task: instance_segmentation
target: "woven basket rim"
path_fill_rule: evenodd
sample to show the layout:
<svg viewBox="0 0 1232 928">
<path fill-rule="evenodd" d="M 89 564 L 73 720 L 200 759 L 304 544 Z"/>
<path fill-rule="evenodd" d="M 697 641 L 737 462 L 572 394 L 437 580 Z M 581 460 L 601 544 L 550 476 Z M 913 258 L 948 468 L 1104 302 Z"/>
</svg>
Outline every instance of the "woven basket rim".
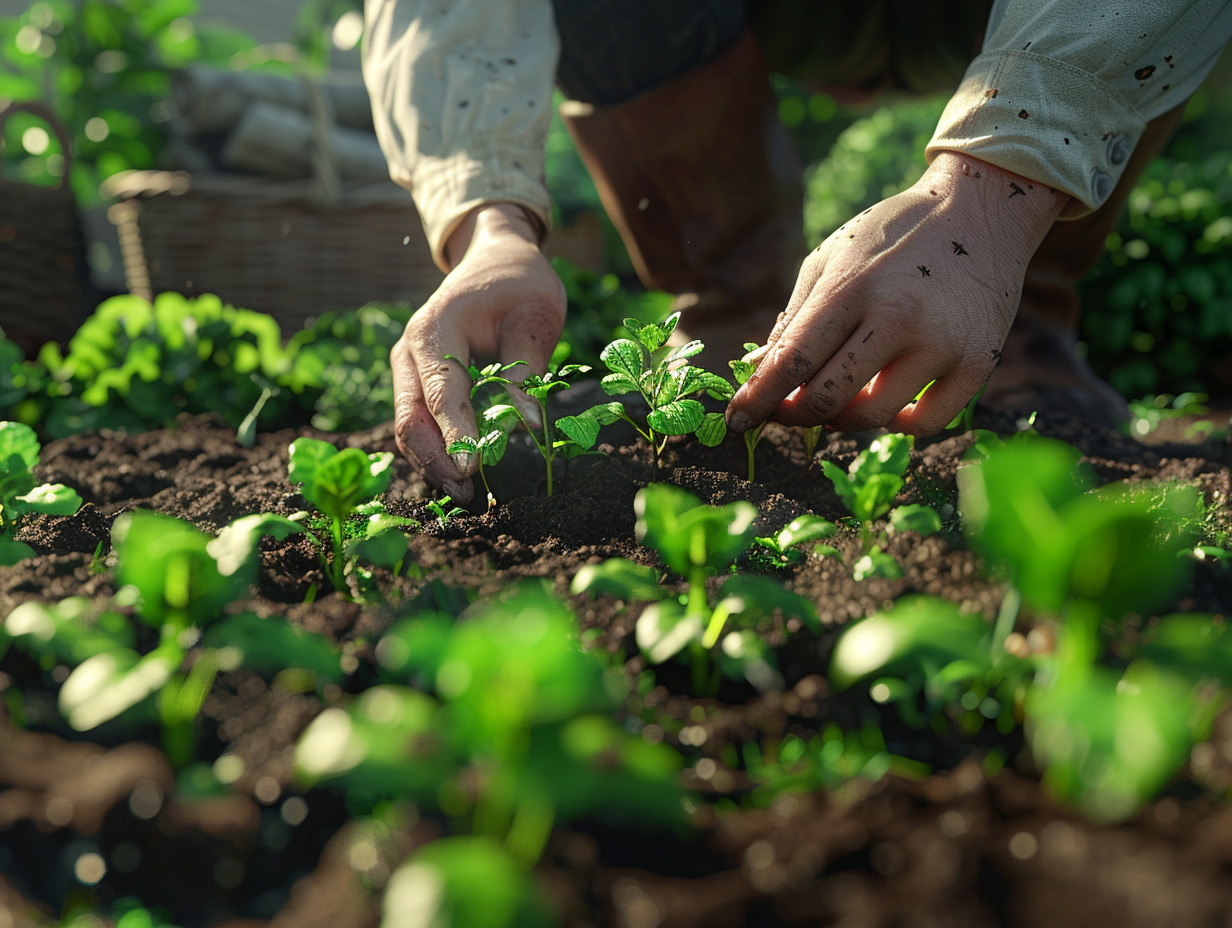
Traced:
<svg viewBox="0 0 1232 928">
<path fill-rule="evenodd" d="M 287 179 L 226 172 L 192 173 L 184 171 L 149 170 L 131 170 L 120 172 L 105 179 L 100 186 L 100 192 L 105 199 L 124 200 L 163 196 L 179 196 L 188 194 L 225 199 L 239 199 L 254 205 L 312 202 L 313 183 L 309 178 Z M 342 183 L 339 208 L 384 205 L 413 208 L 413 200 L 406 189 L 391 181 Z"/>
</svg>

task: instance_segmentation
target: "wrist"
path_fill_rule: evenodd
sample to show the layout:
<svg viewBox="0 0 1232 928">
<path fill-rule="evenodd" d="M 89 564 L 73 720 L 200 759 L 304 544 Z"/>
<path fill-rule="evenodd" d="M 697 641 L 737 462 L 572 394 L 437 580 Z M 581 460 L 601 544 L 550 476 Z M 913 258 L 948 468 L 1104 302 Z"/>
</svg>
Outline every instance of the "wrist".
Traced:
<svg viewBox="0 0 1232 928">
<path fill-rule="evenodd" d="M 917 185 L 930 191 L 940 188 L 961 207 L 979 212 L 991 228 L 1001 236 L 1018 238 L 1033 252 L 1058 218 L 1070 198 L 1067 194 L 962 152 L 946 150 L 938 153 Z"/>
<path fill-rule="evenodd" d="M 544 232 L 541 221 L 527 208 L 512 202 L 485 203 L 468 212 L 449 235 L 444 245 L 444 256 L 450 269 L 455 267 L 471 248 L 490 243 L 495 240 L 518 239 L 538 247 Z"/>
</svg>

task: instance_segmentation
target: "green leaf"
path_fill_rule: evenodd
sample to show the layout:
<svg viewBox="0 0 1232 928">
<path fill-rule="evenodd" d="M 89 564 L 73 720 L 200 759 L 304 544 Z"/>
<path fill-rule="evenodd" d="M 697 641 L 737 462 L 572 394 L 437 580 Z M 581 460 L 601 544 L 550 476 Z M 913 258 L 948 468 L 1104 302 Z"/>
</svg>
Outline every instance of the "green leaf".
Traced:
<svg viewBox="0 0 1232 928">
<path fill-rule="evenodd" d="M 601 380 L 601 388 L 609 395 L 622 395 L 626 393 L 639 391 L 637 381 L 619 373 L 613 373 L 604 376 Z"/>
<path fill-rule="evenodd" d="M 715 447 L 721 444 L 726 437 L 727 429 L 724 413 L 713 412 L 704 414 L 702 423 L 696 428 L 696 436 L 703 445 L 709 447 Z"/>
<path fill-rule="evenodd" d="M 654 601 L 664 597 L 665 590 L 659 583 L 657 573 L 654 569 L 623 558 L 610 558 L 597 564 L 585 565 L 579 569 L 571 584 L 570 591 L 576 596 L 587 592 L 594 594 L 605 593 L 627 601 Z"/>
<path fill-rule="evenodd" d="M 349 547 L 352 556 L 361 562 L 383 567 L 392 568 L 406 557 L 409 547 L 409 539 L 399 525 L 387 525 L 384 529 L 374 530 L 372 526 L 375 520 L 382 520 L 395 517 L 381 516 L 373 516 L 365 537 L 351 541 Z M 418 523 L 409 519 L 401 519 L 400 522 L 418 527 Z"/>
<path fill-rule="evenodd" d="M 258 557 L 260 540 L 267 535 L 279 541 L 304 531 L 302 524 L 283 516 L 271 513 L 258 513 L 238 518 L 223 528 L 216 538 L 207 543 L 206 551 L 215 560 L 219 573 L 225 577 L 235 575 L 242 578 L 246 584 L 254 581 Z"/>
<path fill-rule="evenodd" d="M 991 668 L 991 658 L 987 650 L 987 642 L 991 635 L 991 627 L 980 615 L 964 614 L 958 605 L 935 597 L 912 595 L 901 599 L 889 610 L 876 613 L 848 627 L 839 638 L 831 657 L 830 680 L 839 689 L 846 689 L 859 680 L 872 676 L 887 675 L 901 677 L 928 666 L 940 667 L 957 660 L 973 661 L 980 666 Z"/>
<path fill-rule="evenodd" d="M 288 668 L 302 668 L 335 683 L 341 682 L 343 676 L 340 666 L 340 657 L 335 647 L 323 637 L 305 631 L 289 624 L 286 619 L 276 616 L 261 618 L 250 612 L 245 612 L 223 619 L 207 630 L 203 638 L 204 646 L 220 650 L 237 649 L 242 656 L 242 666 L 272 676 Z"/>
<path fill-rule="evenodd" d="M 672 485 L 655 483 L 638 492 L 635 498 L 636 534 L 639 541 L 657 550 L 670 568 L 681 575 L 688 576 L 696 569 L 720 570 L 730 565 L 752 542 L 756 507 L 743 500 L 721 507 L 702 505 L 696 496 Z"/>
<path fill-rule="evenodd" d="M 85 597 L 75 596 L 52 603 L 25 602 L 17 607 L 3 620 L 2 631 L 13 638 L 18 647 L 37 657 L 76 666 L 93 655 L 117 649 L 131 649 L 134 644 L 134 634 L 129 620 L 117 613 L 105 612 L 96 618 L 92 616 L 92 602 Z"/>
<path fill-rule="evenodd" d="M 901 566 L 893 556 L 882 551 L 879 546 L 874 546 L 871 550 L 857 560 L 853 566 L 853 577 L 857 582 L 875 578 L 888 579 L 899 579 L 904 575 Z"/>
<path fill-rule="evenodd" d="M 775 541 L 778 547 L 783 550 L 799 545 L 831 537 L 837 530 L 833 523 L 819 516 L 806 513 L 794 519 L 775 536 Z"/>
<path fill-rule="evenodd" d="M 890 527 L 897 532 L 915 532 L 921 536 L 926 537 L 941 531 L 941 519 L 937 512 L 930 507 L 918 504 L 908 504 L 894 509 L 890 515 Z"/>
<path fill-rule="evenodd" d="M 441 838 L 424 845 L 394 871 L 384 892 L 382 928 L 434 928 L 447 925 L 473 928 L 553 928 L 558 921 L 526 867 L 492 837 L 476 835 Z"/>
<path fill-rule="evenodd" d="M 88 731 L 112 719 L 156 693 L 164 687 L 183 661 L 183 652 L 171 642 L 142 657 L 132 650 L 121 648 L 100 653 L 88 658 L 71 672 L 61 687 L 58 698 L 59 710 L 71 727 L 78 731 Z"/>
<path fill-rule="evenodd" d="M 782 613 L 784 620 L 797 619 L 815 632 L 821 632 L 821 626 L 816 609 L 811 601 L 787 589 L 775 578 L 750 574 L 735 574 L 727 579 L 721 587 L 720 595 L 725 598 L 735 598 L 742 601 L 742 607 L 736 611 L 742 616 L 742 623 L 750 623 L 778 612 Z"/>
<path fill-rule="evenodd" d="M 1137 655 L 1158 667 L 1194 684 L 1209 680 L 1215 681 L 1225 688 L 1232 687 L 1232 632 L 1225 623 L 1217 623 L 1210 615 L 1178 614 L 1163 617 L 1158 625 L 1147 629 L 1144 633 L 1145 642 L 1136 649 Z"/>
<path fill-rule="evenodd" d="M 224 577 L 209 550 L 210 537 L 187 522 L 162 514 L 139 510 L 121 514 L 112 526 L 112 542 L 118 557 L 117 579 L 136 588 L 140 596 L 137 608 L 140 616 L 147 624 L 159 627 L 167 620 L 204 624 L 218 617 L 226 605 L 244 592 L 247 582 L 241 571 Z"/>
<path fill-rule="evenodd" d="M 647 426 L 664 435 L 684 435 L 693 432 L 702 424 L 705 414 L 705 410 L 702 404 L 696 400 L 685 399 L 674 401 L 651 411 L 647 416 Z"/>
<path fill-rule="evenodd" d="M 635 385 L 645 368 L 645 358 L 642 348 L 636 343 L 627 339 L 617 339 L 605 346 L 600 355 L 601 360 L 613 374 L 619 375 L 622 382 L 628 382 Z M 609 378 L 605 377 L 602 382 L 607 383 Z"/>
<path fill-rule="evenodd" d="M 684 606 L 673 600 L 668 600 L 648 605 L 636 622 L 635 639 L 641 652 L 651 664 L 660 664 L 670 659 L 694 642 L 700 642 L 704 632 L 702 621 L 696 616 L 687 614 Z"/>
<path fill-rule="evenodd" d="M 823 460 L 821 464 L 824 475 L 830 480 L 840 498 L 849 511 L 854 511 L 856 496 L 855 489 L 848 474 L 831 461 Z"/>
<path fill-rule="evenodd" d="M 666 364 L 671 362 L 696 356 L 704 350 L 704 342 L 695 339 L 673 349 L 664 359 L 662 363 Z"/>
<path fill-rule="evenodd" d="M 594 418 L 584 414 L 576 416 L 566 416 L 556 420 L 555 424 L 557 429 L 582 448 L 589 449 L 593 447 L 597 439 L 600 429 L 600 423 Z"/>
<path fill-rule="evenodd" d="M 326 515 L 342 521 L 352 513 L 358 504 L 384 492 L 391 478 L 392 454 L 387 452 L 369 455 L 357 448 L 347 448 L 317 463 L 311 477 L 303 484 L 304 497 Z"/>
<path fill-rule="evenodd" d="M 903 478 L 892 473 L 880 472 L 869 475 L 858 485 L 852 510 L 853 515 L 862 523 L 871 522 L 879 518 L 889 511 L 898 492 L 903 486 Z"/>
<path fill-rule="evenodd" d="M 26 559 L 35 555 L 35 550 L 28 545 L 8 536 L 0 535 L 0 566 L 12 566 Z"/>
<path fill-rule="evenodd" d="M 761 693 L 782 691 L 783 679 L 774 663 L 774 655 L 764 639 L 751 629 L 742 629 L 730 632 L 723 637 L 719 648 L 718 663 L 721 672 L 729 678 L 746 679 Z"/>
<path fill-rule="evenodd" d="M 6 472 L 10 470 L 9 459 L 15 455 L 24 465 L 26 470 L 33 470 L 39 463 L 40 444 L 33 429 L 23 423 L 8 421 L 0 421 L 0 461 L 6 462 L 3 468 Z"/>
</svg>

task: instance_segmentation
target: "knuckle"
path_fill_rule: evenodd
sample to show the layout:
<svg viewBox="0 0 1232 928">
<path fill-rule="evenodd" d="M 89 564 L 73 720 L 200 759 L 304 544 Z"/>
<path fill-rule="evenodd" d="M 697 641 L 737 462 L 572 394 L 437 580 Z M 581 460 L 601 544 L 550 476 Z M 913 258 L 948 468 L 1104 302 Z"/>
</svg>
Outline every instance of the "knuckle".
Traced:
<svg viewBox="0 0 1232 928">
<path fill-rule="evenodd" d="M 780 344 L 775 348 L 774 364 L 773 368 L 777 375 L 790 386 L 796 386 L 808 379 L 816 370 L 813 360 L 803 351 L 792 344 Z"/>
</svg>

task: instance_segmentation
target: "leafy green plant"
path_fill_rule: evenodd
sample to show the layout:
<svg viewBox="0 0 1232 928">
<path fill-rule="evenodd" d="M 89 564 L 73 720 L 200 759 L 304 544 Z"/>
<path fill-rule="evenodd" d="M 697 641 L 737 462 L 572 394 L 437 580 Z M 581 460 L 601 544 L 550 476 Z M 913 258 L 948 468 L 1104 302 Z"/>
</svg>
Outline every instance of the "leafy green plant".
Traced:
<svg viewBox="0 0 1232 928">
<path fill-rule="evenodd" d="M 777 533 L 769 536 L 757 536 L 753 543 L 773 555 L 775 566 L 789 566 L 797 564 L 808 555 L 803 546 L 829 538 L 836 532 L 837 528 L 833 523 L 818 516 L 807 513 L 796 518 Z M 837 555 L 837 550 L 830 546 L 815 544 L 811 551 L 824 555 Z"/>
<path fill-rule="evenodd" d="M 557 458 L 567 459 L 587 451 L 593 446 L 594 438 L 584 447 L 561 427 L 559 420 L 554 429 L 548 411 L 548 399 L 553 392 L 570 387 L 568 380 L 575 375 L 589 371 L 589 366 L 573 364 L 562 365 L 542 375 L 530 374 L 517 384 L 503 376 L 509 369 L 526 363 L 520 361 L 505 365 L 493 364 L 481 369 L 471 366 L 467 368 L 472 380 L 472 398 L 483 385 L 494 383 L 516 391 L 534 401 L 538 412 L 533 419 L 515 402 L 498 404 L 484 409 L 479 418 L 481 437 L 477 440 L 468 436 L 452 443 L 447 450 L 451 454 L 478 455 L 481 476 L 488 491 L 489 505 L 494 501 L 482 468 L 496 464 L 503 455 L 509 433 L 516 424 L 522 423 L 546 465 L 546 496 L 552 496 L 554 487 L 553 464 Z"/>
<path fill-rule="evenodd" d="M 650 663 L 659 664 L 686 653 L 691 664 L 695 692 L 714 693 L 722 675 L 747 679 L 762 691 L 782 685 L 770 651 L 751 626 L 778 611 L 820 630 L 814 606 L 770 578 L 751 575 L 732 575 L 723 582 L 716 605 L 709 605 L 706 578 L 728 569 L 751 545 L 756 508 L 744 501 L 720 507 L 704 505 L 689 492 L 666 484 L 650 484 L 635 497 L 637 539 L 658 552 L 669 569 L 687 580 L 687 592 L 679 598 L 655 582 L 654 571 L 619 558 L 578 572 L 571 589 L 575 593 L 609 591 L 628 599 L 651 601 L 636 622 L 637 645 Z"/>
<path fill-rule="evenodd" d="M 170 70 L 198 61 L 230 66 L 238 53 L 251 51 L 255 45 L 252 39 L 234 32 L 196 26 L 191 18 L 199 11 L 195 0 L 36 0 L 20 16 L 0 18 L 0 99 L 46 101 L 69 129 L 74 157 L 70 180 L 77 202 L 89 206 L 99 203 L 98 182 L 122 169 L 153 167 L 165 143 Z M 46 156 L 46 136 L 25 137 L 25 132 L 41 123 L 14 119 L 13 132 L 27 143 L 9 146 L 5 159 L 32 182 L 57 182 L 66 172 L 64 153 Z"/>
<path fill-rule="evenodd" d="M 457 516 L 466 514 L 466 510 L 456 506 L 451 506 L 452 496 L 446 495 L 438 500 L 434 499 L 428 500 L 425 504 L 430 511 L 437 516 L 438 523 L 442 528 L 451 520 Z"/>
<path fill-rule="evenodd" d="M 896 703 L 906 719 L 925 724 L 916 702 L 921 695 L 927 707 L 948 706 L 968 730 L 991 718 L 1006 732 L 1024 719 L 1029 742 L 1053 791 L 1099 821 L 1124 818 L 1161 787 L 1181 765 L 1213 716 L 1203 682 L 1227 683 L 1212 662 L 1218 635 L 1194 634 L 1211 620 L 1164 620 L 1162 633 L 1123 672 L 1107 667 L 1109 636 L 1129 613 L 1147 615 L 1169 601 L 1183 581 L 1192 561 L 1179 556 L 1192 545 L 1190 528 L 1198 503 L 1189 487 L 1130 488 L 1115 486 L 1093 489 L 1089 471 L 1079 466 L 1079 451 L 1061 443 L 1025 433 L 989 449 L 986 458 L 959 471 L 960 507 L 970 542 L 1011 585 L 994 625 L 934 597 L 910 598 L 849 628 L 834 649 L 830 678 L 840 688 L 865 678 L 876 701 Z M 1038 616 L 1054 615 L 1060 623 L 1055 652 L 1006 647 L 1023 602 Z"/>
<path fill-rule="evenodd" d="M 912 436 L 892 433 L 876 438 L 866 450 L 860 452 L 845 472 L 831 461 L 822 461 L 823 471 L 848 509 L 859 524 L 862 550 L 860 557 L 853 566 L 853 574 L 857 580 L 878 577 L 894 578 L 903 576 L 899 564 L 875 542 L 873 523 L 889 512 L 898 493 L 905 484 L 905 475 L 914 441 Z M 925 528 L 931 520 L 922 514 L 923 506 L 899 518 L 898 528 L 903 529 L 910 519 L 915 530 Z"/>
<path fill-rule="evenodd" d="M 72 515 L 80 508 L 81 499 L 77 492 L 61 484 L 37 484 L 33 470 L 38 466 L 41 447 L 34 430 L 20 422 L 0 422 L 0 565 L 9 566 L 34 554 L 33 549 L 15 537 L 20 521 L 29 514 Z"/>
<path fill-rule="evenodd" d="M 369 503 L 384 493 L 392 476 L 393 454 L 388 452 L 366 453 L 357 448 L 338 449 L 328 442 L 301 436 L 291 444 L 289 452 L 288 478 L 292 484 L 301 484 L 304 498 L 327 518 L 332 543 L 330 556 L 326 557 L 322 546 L 322 557 L 330 574 L 335 590 L 345 594 L 348 550 L 344 543 L 343 526 L 347 519 L 358 512 L 362 504 Z"/>
<path fill-rule="evenodd" d="M 732 386 L 722 377 L 691 365 L 688 359 L 700 353 L 705 345 L 695 340 L 676 348 L 666 347 L 680 317 L 678 312 L 671 315 L 662 323 L 644 323 L 629 317 L 623 324 L 635 339 L 619 338 L 609 343 L 601 353 L 601 359 L 609 372 L 602 379 L 603 390 L 609 395 L 618 396 L 634 393 L 641 397 L 648 408 L 644 424 L 634 420 L 622 404 L 604 404 L 582 414 L 582 418 L 591 417 L 601 420 L 614 414 L 631 424 L 651 447 L 655 469 L 668 437 L 693 433 L 705 446 L 717 446 L 727 434 L 723 413 L 706 411 L 698 396 L 704 394 L 718 400 L 729 400 L 734 393 Z M 578 438 L 573 432 L 565 430 L 571 437 Z"/>
<path fill-rule="evenodd" d="M 137 511 L 120 516 L 113 525 L 112 541 L 117 553 L 118 607 L 131 608 L 138 622 L 157 631 L 157 641 L 151 650 L 138 650 L 147 634 L 139 634 L 125 614 L 108 610 L 94 617 L 86 600 L 74 597 L 52 604 L 29 602 L 17 607 L 4 621 L 1 637 L 32 653 L 45 665 L 58 661 L 74 666 L 59 691 L 59 709 L 71 726 L 80 731 L 90 730 L 155 697 L 165 748 L 174 765 L 181 766 L 191 758 L 195 719 L 219 670 L 240 667 L 276 671 L 296 665 L 334 682 L 341 679 L 338 655 L 324 639 L 303 633 L 278 618 L 261 619 L 249 612 L 227 615 L 226 608 L 250 586 L 256 574 L 256 543 L 265 535 L 283 537 L 302 530 L 298 524 L 279 516 L 250 516 L 234 522 L 214 539 L 184 521 L 156 513 Z"/>
<path fill-rule="evenodd" d="M 682 822 L 682 797 L 676 778 L 680 760 L 671 749 L 626 733 L 606 712 L 614 706 L 620 690 L 595 657 L 577 647 L 575 618 L 541 586 L 529 585 L 503 599 L 476 605 L 459 619 L 426 613 L 399 622 L 378 643 L 375 654 L 388 682 L 368 689 L 348 706 L 327 709 L 304 731 L 296 750 L 296 769 L 303 782 L 338 781 L 355 808 L 373 808 L 388 799 L 407 800 L 447 815 L 456 834 L 480 836 L 527 868 L 539 859 L 554 823 L 591 815 L 630 816 L 658 822 Z"/>
</svg>

